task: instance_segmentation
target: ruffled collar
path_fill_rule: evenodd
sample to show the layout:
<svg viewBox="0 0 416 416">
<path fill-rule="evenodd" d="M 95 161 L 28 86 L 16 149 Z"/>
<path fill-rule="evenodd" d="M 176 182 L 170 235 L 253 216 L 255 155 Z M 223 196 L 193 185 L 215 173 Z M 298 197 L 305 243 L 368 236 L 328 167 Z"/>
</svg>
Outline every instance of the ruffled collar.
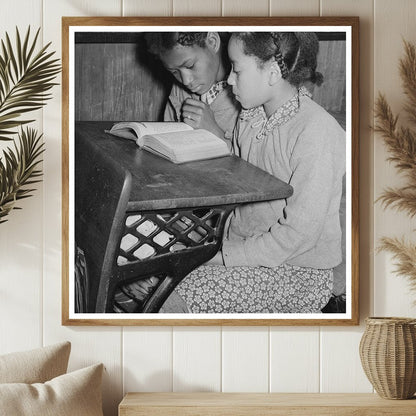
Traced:
<svg viewBox="0 0 416 416">
<path fill-rule="evenodd" d="M 221 91 L 222 91 L 228 86 L 227 81 L 223 80 L 216 83 L 205 93 L 201 95 L 201 101 L 209 105 L 214 101 Z"/>
<path fill-rule="evenodd" d="M 261 116 L 263 125 L 260 132 L 255 136 L 259 139 L 264 137 L 277 126 L 281 126 L 291 119 L 299 110 L 300 104 L 300 96 L 306 96 L 311 97 L 311 94 L 306 87 L 302 86 L 295 95 L 280 107 L 267 119 L 263 106 L 260 106 L 250 109 L 240 111 L 240 119 L 245 120 L 249 120 Z"/>
</svg>

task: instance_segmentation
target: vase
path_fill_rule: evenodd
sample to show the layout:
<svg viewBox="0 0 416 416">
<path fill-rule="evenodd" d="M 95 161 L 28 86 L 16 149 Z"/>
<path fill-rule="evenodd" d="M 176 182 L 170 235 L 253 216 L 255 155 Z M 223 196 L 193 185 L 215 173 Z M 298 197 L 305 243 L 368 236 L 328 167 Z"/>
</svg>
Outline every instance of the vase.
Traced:
<svg viewBox="0 0 416 416">
<path fill-rule="evenodd" d="M 362 365 L 366 375 L 376 391 L 381 397 L 389 399 L 408 399 L 413 397 L 416 391 L 416 320 L 408 318 L 384 317 L 371 317 L 366 319 L 366 327 L 360 343 L 359 350 Z"/>
</svg>

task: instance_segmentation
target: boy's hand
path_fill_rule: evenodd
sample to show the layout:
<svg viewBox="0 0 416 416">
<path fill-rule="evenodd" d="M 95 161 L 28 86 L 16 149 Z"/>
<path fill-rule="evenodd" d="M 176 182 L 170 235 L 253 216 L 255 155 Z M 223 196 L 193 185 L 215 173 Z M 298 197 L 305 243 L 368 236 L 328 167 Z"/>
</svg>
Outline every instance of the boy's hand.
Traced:
<svg viewBox="0 0 416 416">
<path fill-rule="evenodd" d="M 215 120 L 213 112 L 209 105 L 197 100 L 189 98 L 184 101 L 182 108 L 182 117 L 184 122 L 194 128 L 200 128 L 205 129 L 209 131 L 222 138 L 224 136 L 224 132 L 222 130 L 218 125 Z"/>
</svg>

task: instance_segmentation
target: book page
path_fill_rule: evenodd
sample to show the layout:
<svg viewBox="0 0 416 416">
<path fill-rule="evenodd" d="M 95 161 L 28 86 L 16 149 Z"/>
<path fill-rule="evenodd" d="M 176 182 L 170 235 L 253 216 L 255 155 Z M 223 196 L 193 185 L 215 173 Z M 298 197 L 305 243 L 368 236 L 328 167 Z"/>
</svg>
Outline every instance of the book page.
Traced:
<svg viewBox="0 0 416 416">
<path fill-rule="evenodd" d="M 110 130 L 105 132 L 108 132 L 119 137 L 122 137 L 130 139 L 136 140 L 146 134 L 145 128 L 141 122 L 121 122 L 114 124 Z"/>
<path fill-rule="evenodd" d="M 142 130 L 144 135 L 157 134 L 161 134 L 171 132 L 193 130 L 193 128 L 187 124 L 182 122 L 141 122 L 140 124 L 144 127 Z"/>
<path fill-rule="evenodd" d="M 219 138 L 206 130 L 199 129 L 188 132 L 184 132 L 180 131 L 176 132 L 169 132 L 165 134 L 160 133 L 144 136 L 146 146 L 155 141 L 148 139 L 151 137 L 168 148 L 171 148 L 182 151 L 192 151 L 196 148 L 207 147 L 211 147 L 213 144 L 222 143 L 226 144 Z"/>
<path fill-rule="evenodd" d="M 147 135 L 143 137 L 144 142 L 144 146 L 164 155 L 173 161 L 177 162 L 189 160 L 193 160 L 212 157 L 229 154 L 230 152 L 226 143 L 211 132 L 201 129 L 196 130 L 172 132 L 160 134 Z"/>
<path fill-rule="evenodd" d="M 146 136 L 153 135 L 151 136 L 162 134 L 170 134 L 172 133 L 193 130 L 193 128 L 185 123 L 181 122 L 142 122 L 143 129 L 142 130 L 142 137 L 138 137 L 137 143 L 141 148 L 144 144 L 143 138 L 146 134 Z"/>
<path fill-rule="evenodd" d="M 158 133 L 163 133 L 179 131 L 193 130 L 193 128 L 185 123 L 181 122 L 120 122 L 113 125 L 110 131 L 105 131 L 114 135 L 125 138 L 130 139 L 136 140 L 136 142 L 140 147 L 143 146 L 142 136 L 147 135 Z"/>
</svg>

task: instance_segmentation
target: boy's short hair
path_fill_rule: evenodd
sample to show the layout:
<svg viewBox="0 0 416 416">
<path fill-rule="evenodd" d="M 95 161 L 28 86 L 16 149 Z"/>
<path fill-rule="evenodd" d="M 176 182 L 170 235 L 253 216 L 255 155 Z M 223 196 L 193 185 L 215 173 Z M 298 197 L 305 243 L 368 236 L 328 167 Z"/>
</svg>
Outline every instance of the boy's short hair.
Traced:
<svg viewBox="0 0 416 416">
<path fill-rule="evenodd" d="M 172 49 L 175 45 L 190 46 L 196 45 L 201 47 L 205 47 L 205 43 L 207 36 L 208 32 L 149 32 L 145 34 L 145 38 L 149 52 L 159 57 L 168 51 Z"/>
</svg>

